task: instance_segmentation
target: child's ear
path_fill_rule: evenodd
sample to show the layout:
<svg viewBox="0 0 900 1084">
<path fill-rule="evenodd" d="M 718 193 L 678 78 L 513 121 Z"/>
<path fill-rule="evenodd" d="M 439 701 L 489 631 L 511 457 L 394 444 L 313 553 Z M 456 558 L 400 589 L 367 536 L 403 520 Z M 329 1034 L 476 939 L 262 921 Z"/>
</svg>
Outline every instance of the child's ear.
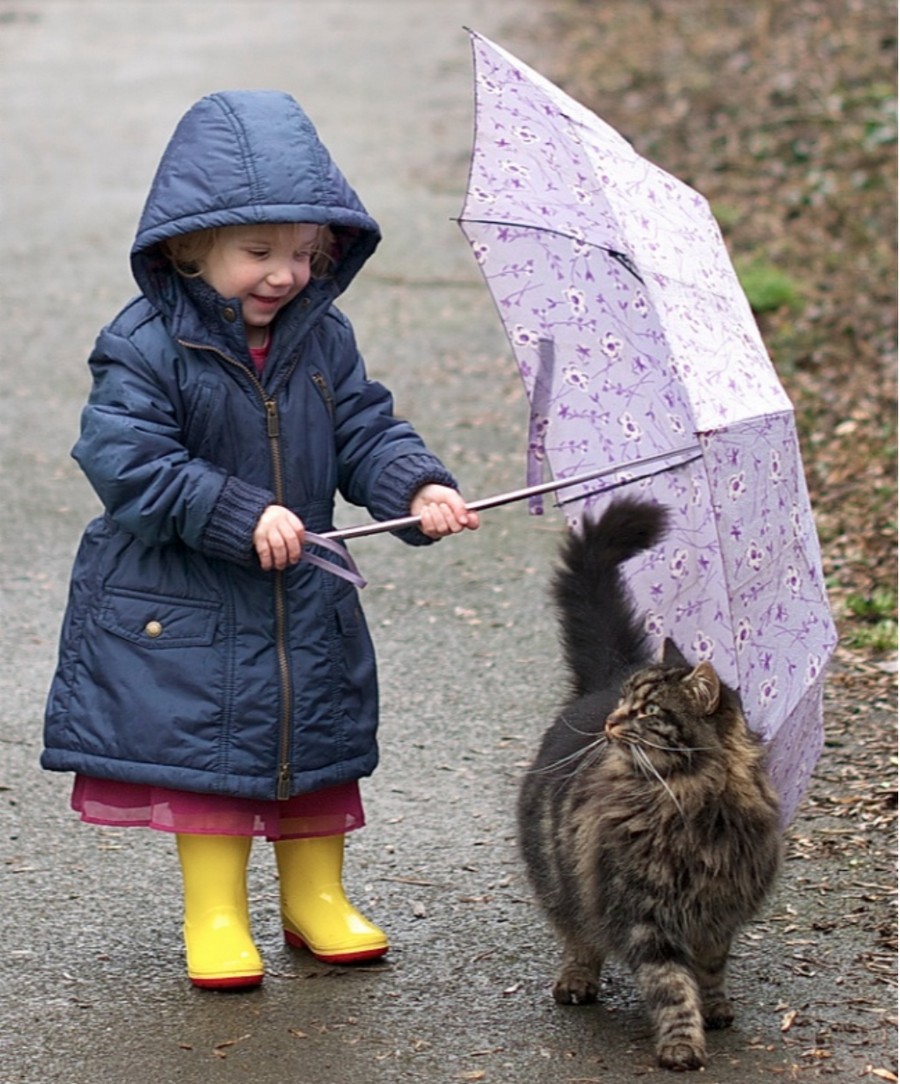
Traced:
<svg viewBox="0 0 900 1084">
<path fill-rule="evenodd" d="M 662 663 L 667 666 L 674 667 L 687 667 L 691 665 L 683 655 L 678 647 L 671 638 L 666 637 L 663 644 L 662 653 Z"/>
</svg>

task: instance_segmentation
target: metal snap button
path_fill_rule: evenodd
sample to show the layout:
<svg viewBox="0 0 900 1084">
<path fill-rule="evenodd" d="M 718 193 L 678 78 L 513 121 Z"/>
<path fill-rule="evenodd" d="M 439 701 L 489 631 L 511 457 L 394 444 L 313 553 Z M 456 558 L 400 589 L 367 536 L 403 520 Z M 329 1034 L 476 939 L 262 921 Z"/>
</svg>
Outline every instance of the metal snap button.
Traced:
<svg viewBox="0 0 900 1084">
<path fill-rule="evenodd" d="M 157 638 L 163 633 L 163 626 L 158 620 L 152 620 L 147 622 L 144 628 L 144 631 L 147 636 L 151 638 Z"/>
<path fill-rule="evenodd" d="M 232 323 L 237 319 L 237 313 L 234 307 L 228 306 L 223 309 L 223 317 L 227 322 Z"/>
</svg>

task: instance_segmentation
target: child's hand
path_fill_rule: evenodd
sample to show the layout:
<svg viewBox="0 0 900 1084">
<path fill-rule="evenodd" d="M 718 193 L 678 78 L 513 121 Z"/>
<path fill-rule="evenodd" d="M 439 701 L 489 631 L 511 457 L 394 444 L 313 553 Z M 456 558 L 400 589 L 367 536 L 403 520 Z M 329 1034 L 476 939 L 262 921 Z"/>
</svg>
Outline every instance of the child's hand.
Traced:
<svg viewBox="0 0 900 1084">
<path fill-rule="evenodd" d="M 478 513 L 468 510 L 462 496 L 455 490 L 449 487 L 437 484 L 427 484 L 417 491 L 413 498 L 410 508 L 411 514 L 420 517 L 420 530 L 434 540 L 465 529 L 474 530 L 479 526 Z"/>
<path fill-rule="evenodd" d="M 300 561 L 305 533 L 305 528 L 299 517 L 287 508 L 273 503 L 265 508 L 253 532 L 253 543 L 263 570 L 268 571 L 274 569 L 281 570 Z"/>
</svg>

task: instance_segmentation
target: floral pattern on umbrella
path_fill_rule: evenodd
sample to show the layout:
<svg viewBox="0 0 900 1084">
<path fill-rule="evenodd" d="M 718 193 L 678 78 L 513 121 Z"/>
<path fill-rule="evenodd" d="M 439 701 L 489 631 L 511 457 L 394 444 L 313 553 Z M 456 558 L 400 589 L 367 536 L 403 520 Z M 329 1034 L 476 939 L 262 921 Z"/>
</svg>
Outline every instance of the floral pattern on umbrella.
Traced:
<svg viewBox="0 0 900 1084">
<path fill-rule="evenodd" d="M 623 485 L 671 507 L 673 526 L 664 544 L 630 562 L 626 571 L 653 638 L 672 637 L 690 659 L 711 659 L 725 680 L 739 689 L 750 724 L 769 743 L 771 771 L 788 821 L 805 790 L 822 746 L 822 694 L 826 665 L 836 641 L 790 402 L 778 380 L 712 214 L 703 196 L 641 157 L 615 130 L 500 47 L 473 32 L 476 85 L 476 132 L 468 189 L 460 221 L 505 325 L 531 407 L 527 450 L 529 483 L 537 482 L 546 468 L 558 479 L 608 466 L 611 477 L 566 488 L 559 502 L 573 527 L 585 512 L 596 515 Z"/>
</svg>

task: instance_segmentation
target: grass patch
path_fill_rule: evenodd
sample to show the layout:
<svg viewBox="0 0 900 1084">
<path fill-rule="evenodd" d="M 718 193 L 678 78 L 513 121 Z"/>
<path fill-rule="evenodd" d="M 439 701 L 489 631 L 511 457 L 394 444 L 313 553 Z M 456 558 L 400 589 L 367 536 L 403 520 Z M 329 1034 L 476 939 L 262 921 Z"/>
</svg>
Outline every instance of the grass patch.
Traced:
<svg viewBox="0 0 900 1084">
<path fill-rule="evenodd" d="M 886 589 L 879 589 L 867 596 L 852 594 L 846 598 L 846 609 L 858 620 L 845 638 L 845 642 L 850 646 L 878 651 L 896 650 L 898 641 L 897 612 L 897 592 Z"/>
<path fill-rule="evenodd" d="M 897 594 L 887 589 L 880 589 L 865 597 L 858 595 L 850 595 L 847 599 L 847 608 L 856 616 L 865 620 L 878 621 L 888 617 L 896 618 L 897 606 Z"/>
<path fill-rule="evenodd" d="M 801 292 L 793 279 L 777 266 L 763 260 L 737 260 L 736 271 L 742 287 L 755 314 L 762 314 L 784 308 L 796 308 L 801 300 Z"/>
<path fill-rule="evenodd" d="M 898 635 L 897 620 L 885 619 L 873 624 L 864 624 L 854 625 L 843 639 L 846 646 L 880 653 L 895 652 L 898 646 Z"/>
</svg>

